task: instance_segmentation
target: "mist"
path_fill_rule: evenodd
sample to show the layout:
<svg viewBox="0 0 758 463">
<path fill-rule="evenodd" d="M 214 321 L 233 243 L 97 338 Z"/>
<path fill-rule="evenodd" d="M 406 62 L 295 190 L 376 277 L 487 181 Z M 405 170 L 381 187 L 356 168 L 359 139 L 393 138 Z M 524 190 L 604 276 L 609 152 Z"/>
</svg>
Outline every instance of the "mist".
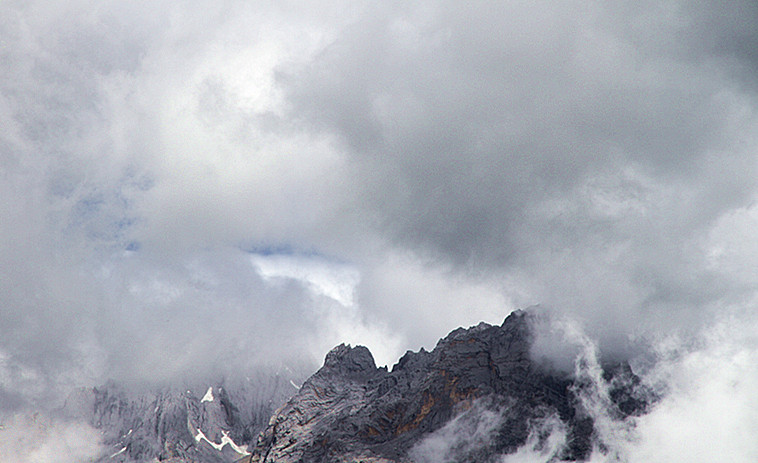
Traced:
<svg viewBox="0 0 758 463">
<path fill-rule="evenodd" d="M 758 403 L 754 393 L 758 372 L 755 363 L 758 347 L 755 334 L 755 316 L 748 321 L 730 317 L 701 332 L 702 337 L 695 340 L 673 334 L 661 337 L 649 346 L 648 354 L 654 354 L 654 363 L 639 357 L 631 364 L 640 384 L 626 386 L 648 404 L 646 412 L 633 416 L 624 416 L 611 399 L 611 388 L 619 385 L 612 382 L 629 380 L 621 377 L 609 380 L 604 374 L 597 342 L 572 319 L 543 319 L 537 328 L 538 336 L 549 335 L 554 349 L 568 352 L 562 356 L 551 355 L 537 341 L 533 356 L 553 361 L 552 367 L 567 368 L 575 382 L 574 391 L 578 398 L 577 413 L 592 418 L 594 429 L 591 463 L 688 461 L 707 462 L 726 458 L 730 461 L 748 462 L 755 456 Z M 409 456 L 416 463 L 435 462 L 475 461 L 477 454 L 495 445 L 497 430 L 508 420 L 508 405 L 494 408 L 483 399 L 462 410 L 442 428 L 429 434 L 412 449 Z M 565 424 L 555 415 L 531 420 L 527 442 L 514 453 L 499 455 L 494 461 L 505 463 L 541 463 L 558 461 L 568 445 Z M 571 364 L 555 362 L 571 357 Z M 734 323 L 746 323 L 748 327 L 737 327 Z"/>
<path fill-rule="evenodd" d="M 330 348 L 342 342 L 369 346 L 380 365 L 392 365 L 405 350 L 429 347 L 455 327 L 500 322 L 513 310 L 536 305 L 558 319 L 571 320 L 600 357 L 629 359 L 663 396 L 651 414 L 637 419 L 633 439 L 622 438 L 629 462 L 680 457 L 706 461 L 718 451 L 738 462 L 755 455 L 755 400 L 748 394 L 755 382 L 755 318 L 758 248 L 753 238 L 757 218 L 756 197 L 758 10 L 753 2 L 561 2 L 375 4 L 368 2 L 286 2 L 275 5 L 237 1 L 150 2 L 50 0 L 0 3 L 0 409 L 3 419 L 56 409 L 72 390 L 112 379 L 140 385 L 161 385 L 253 372 L 276 364 L 314 371 Z M 576 349 L 541 352 L 561 368 L 573 371 Z M 705 439 L 700 421 L 721 420 L 718 439 Z"/>
</svg>

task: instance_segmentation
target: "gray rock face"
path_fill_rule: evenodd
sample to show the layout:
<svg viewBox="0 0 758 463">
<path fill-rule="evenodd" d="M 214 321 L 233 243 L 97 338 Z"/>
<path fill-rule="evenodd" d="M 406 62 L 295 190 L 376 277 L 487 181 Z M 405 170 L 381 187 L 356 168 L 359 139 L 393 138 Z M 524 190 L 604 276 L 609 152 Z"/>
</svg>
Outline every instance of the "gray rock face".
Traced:
<svg viewBox="0 0 758 463">
<path fill-rule="evenodd" d="M 377 368 L 369 351 L 364 347 L 337 346 L 327 356 L 324 366 L 303 384 L 298 393 L 276 412 L 260 436 L 250 458 L 250 463 L 323 462 L 405 462 L 413 460 L 411 449 L 424 438 L 448 424 L 475 409 L 498 410 L 497 419 L 490 427 L 488 437 L 475 445 L 461 445 L 456 454 L 455 462 L 486 462 L 501 454 L 512 453 L 527 442 L 533 423 L 556 416 L 567 429 L 566 445 L 557 457 L 564 460 L 584 460 L 592 452 L 593 420 L 580 409 L 576 394 L 579 387 L 568 377 L 546 371 L 530 358 L 531 334 L 529 316 L 523 312 L 513 312 L 500 327 L 483 324 L 467 329 L 457 329 L 440 341 L 432 352 L 407 352 L 391 370 Z M 623 414 L 639 413 L 646 404 L 621 387 L 614 395 L 623 402 Z"/>
<path fill-rule="evenodd" d="M 266 424 L 273 411 L 296 391 L 288 376 L 270 374 L 229 384 L 216 384 L 194 390 L 174 389 L 140 392 L 126 391 L 112 383 L 96 388 L 81 390 L 71 396 L 67 404 L 69 414 L 85 420 L 102 432 L 102 441 L 109 448 L 96 462 L 130 463 L 163 461 L 177 463 L 228 463 L 236 461 L 248 454 L 248 447 Z"/>
</svg>

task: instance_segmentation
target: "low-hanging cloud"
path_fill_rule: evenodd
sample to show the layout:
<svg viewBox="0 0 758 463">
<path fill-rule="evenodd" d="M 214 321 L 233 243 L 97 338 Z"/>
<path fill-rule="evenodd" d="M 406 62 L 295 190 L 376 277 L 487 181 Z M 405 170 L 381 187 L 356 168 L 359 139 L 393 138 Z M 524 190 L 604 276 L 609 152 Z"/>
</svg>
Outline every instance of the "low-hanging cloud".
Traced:
<svg viewBox="0 0 758 463">
<path fill-rule="evenodd" d="M 103 448 L 100 443 L 100 432 L 88 425 L 80 422 L 48 417 L 39 413 L 15 415 L 4 421 L 2 432 L 0 432 L 0 444 L 3 460 L 12 463 L 52 462 L 71 463 L 86 461 L 92 461 L 101 455 Z"/>
<path fill-rule="evenodd" d="M 603 373 L 597 343 L 572 320 L 543 320 L 537 331 L 550 331 L 551 343 L 569 352 L 575 385 L 577 413 L 592 418 L 594 429 L 590 462 L 617 462 L 621 463 L 687 461 L 707 462 L 726 458 L 730 461 L 748 462 L 755 456 L 758 406 L 754 393 L 758 372 L 755 361 L 758 354 L 754 315 L 746 319 L 727 318 L 702 331 L 702 339 L 683 338 L 677 335 L 661 336 L 651 347 L 657 362 L 634 365 L 639 383 L 626 385 L 648 403 L 645 414 L 625 416 L 611 400 L 611 389 L 619 385 L 613 381 L 628 381 L 632 378 L 617 377 L 609 382 Z M 507 406 L 497 410 L 484 401 L 461 413 L 442 428 L 421 440 L 409 453 L 409 458 L 416 463 L 431 461 L 459 461 L 494 446 L 497 428 L 502 425 L 508 412 Z M 565 425 L 558 417 L 550 415 L 530 423 L 528 441 L 513 453 L 498 456 L 496 461 L 507 463 L 539 463 L 556 460 L 565 449 L 567 436 Z"/>
</svg>

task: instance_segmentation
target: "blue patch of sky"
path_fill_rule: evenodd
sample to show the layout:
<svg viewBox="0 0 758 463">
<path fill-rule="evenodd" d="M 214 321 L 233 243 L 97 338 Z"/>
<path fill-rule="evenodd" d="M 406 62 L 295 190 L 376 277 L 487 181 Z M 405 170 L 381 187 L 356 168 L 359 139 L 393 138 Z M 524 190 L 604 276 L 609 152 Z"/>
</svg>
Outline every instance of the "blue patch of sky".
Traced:
<svg viewBox="0 0 758 463">
<path fill-rule="evenodd" d="M 237 247 L 244 252 L 255 255 L 267 257 L 284 256 L 296 258 L 304 258 L 316 261 L 321 261 L 341 265 L 350 265 L 351 262 L 333 255 L 326 254 L 313 247 L 307 248 L 295 246 L 289 243 L 280 243 L 252 244 L 248 243 Z"/>
<path fill-rule="evenodd" d="M 252 254 L 265 256 L 284 255 L 292 256 L 293 255 L 304 255 L 301 251 L 289 244 L 279 243 L 281 244 L 243 244 L 238 247 L 243 251 Z"/>
</svg>

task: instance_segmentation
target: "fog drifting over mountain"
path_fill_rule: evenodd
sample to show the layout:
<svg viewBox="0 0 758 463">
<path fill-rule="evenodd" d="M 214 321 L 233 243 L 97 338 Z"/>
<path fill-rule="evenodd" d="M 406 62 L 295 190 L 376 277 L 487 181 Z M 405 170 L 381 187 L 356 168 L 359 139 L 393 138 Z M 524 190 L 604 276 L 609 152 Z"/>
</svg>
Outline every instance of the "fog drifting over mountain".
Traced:
<svg viewBox="0 0 758 463">
<path fill-rule="evenodd" d="M 264 364 L 317 366 L 331 346 L 344 342 L 368 345 L 380 364 L 393 364 L 405 350 L 431 346 L 455 326 L 501 322 L 512 310 L 533 305 L 572 322 L 602 353 L 635 357 L 647 379 L 666 393 L 657 408 L 639 420 L 634 436 L 617 435 L 628 461 L 747 461 L 758 452 L 758 357 L 756 208 L 758 128 L 758 6 L 753 2 L 499 2 L 281 2 L 205 1 L 10 1 L 0 6 L 0 417 L 33 428 L 28 414 L 56 408 L 74 387 L 97 385 L 110 378 L 134 384 L 159 384 L 252 371 Z M 77 423 L 65 423 L 36 441 L 63 445 L 78 462 L 92 445 L 59 444 L 66 435 L 90 436 Z M 1 431 L 0 449 L 22 461 L 32 457 Z"/>
</svg>

